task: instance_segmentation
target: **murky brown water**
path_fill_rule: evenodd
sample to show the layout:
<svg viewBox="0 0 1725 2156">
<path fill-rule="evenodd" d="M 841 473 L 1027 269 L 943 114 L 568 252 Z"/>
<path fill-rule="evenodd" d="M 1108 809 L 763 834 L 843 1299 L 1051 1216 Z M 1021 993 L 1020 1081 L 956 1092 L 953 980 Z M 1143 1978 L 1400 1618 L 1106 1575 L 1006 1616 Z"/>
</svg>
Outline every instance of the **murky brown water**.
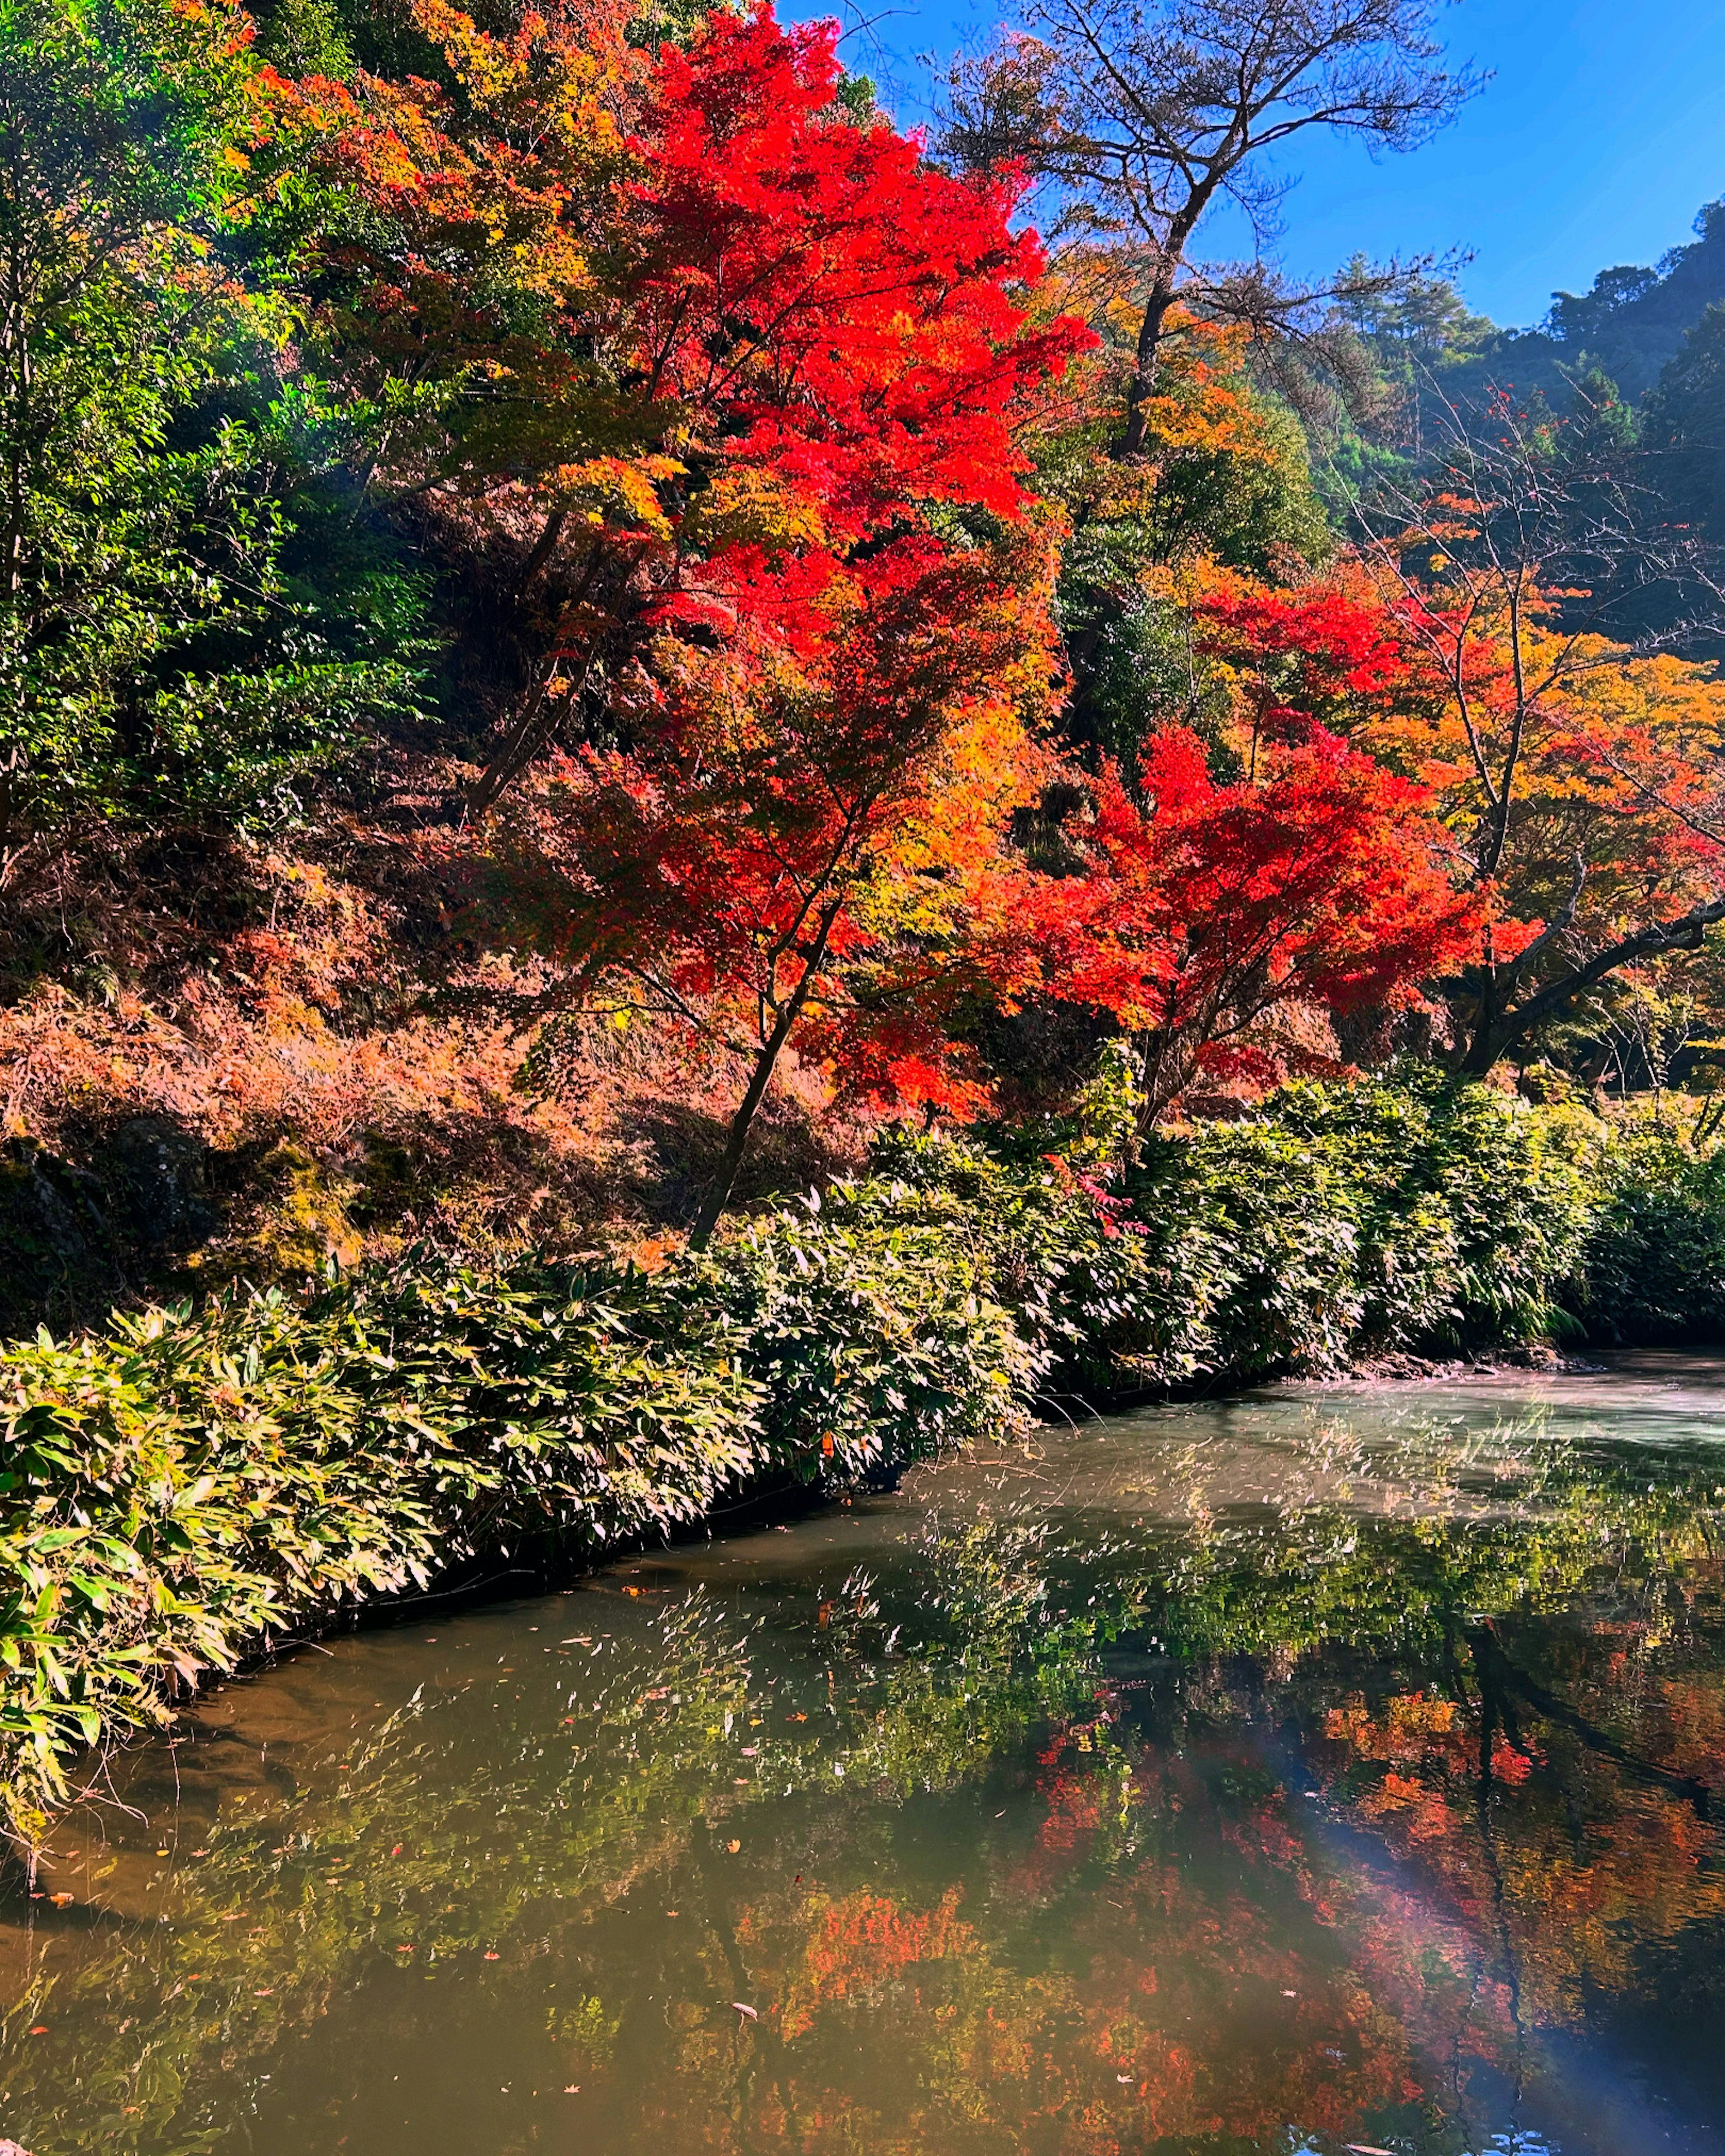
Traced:
<svg viewBox="0 0 1725 2156">
<path fill-rule="evenodd" d="M 1161 1409 L 911 1479 L 904 1491 L 783 1528 L 616 1567 L 571 1593 L 335 1641 L 213 1696 L 179 1742 L 133 1754 L 110 1792 L 63 1823 L 40 1895 L 0 1908 L 0 2129 L 40 2156 L 94 2150 L 290 2156 L 841 2151 L 847 2156 L 1112 2156 L 1112 2152 L 1564 2151 L 1566 2156 L 1725 2152 L 1725 1373 L 1692 1358 L 1591 1378 L 1269 1393 L 1225 1405 Z"/>
</svg>

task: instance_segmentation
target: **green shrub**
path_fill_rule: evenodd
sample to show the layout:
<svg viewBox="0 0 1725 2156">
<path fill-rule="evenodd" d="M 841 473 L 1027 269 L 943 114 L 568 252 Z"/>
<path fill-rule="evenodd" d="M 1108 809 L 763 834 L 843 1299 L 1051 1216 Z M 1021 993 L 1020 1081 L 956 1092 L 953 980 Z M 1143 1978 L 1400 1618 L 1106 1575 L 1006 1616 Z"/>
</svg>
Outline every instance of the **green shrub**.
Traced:
<svg viewBox="0 0 1725 2156">
<path fill-rule="evenodd" d="M 1648 1127 L 1621 1136 L 1607 1161 L 1603 1199 L 1589 1237 L 1587 1258 L 1572 1298 L 1575 1314 L 1588 1337 L 1610 1345 L 1681 1345 L 1718 1341 L 1725 1333 L 1725 1148 L 1697 1152 L 1671 1129 Z"/>
<path fill-rule="evenodd" d="M 304 1301 L 250 1293 L 116 1321 L 105 1334 L 0 1348 L 0 1803 L 26 1835 L 64 1792 L 69 1755 L 163 1719 L 174 1694 L 276 1636 L 524 1539 L 586 1552 L 701 1518 L 725 1492 L 788 1475 L 839 1485 L 955 1445 L 1002 1435 L 1062 1397 L 1334 1370 L 1375 1354 L 1507 1348 L 1567 1328 L 1609 1340 L 1695 1340 L 1714 1332 L 1725 1274 L 1725 1152 L 1699 1154 L 1674 1135 L 1415 1075 L 1391 1083 L 1291 1086 L 1245 1121 L 1151 1140 L 1128 1173 L 1112 1168 L 1132 1105 L 1123 1064 L 1066 1122 L 978 1142 L 897 1134 L 881 1142 L 872 1173 L 733 1228 L 711 1251 L 651 1274 L 608 1265 L 484 1273 L 421 1254 L 387 1271 L 332 1280 Z"/>
<path fill-rule="evenodd" d="M 1163 1330 L 1183 1337 L 1173 1363 L 1154 1335 L 1147 1374 L 1164 1383 L 1190 1365 L 1233 1376 L 1334 1370 L 1386 1352 L 1440 1353 L 1521 1344 L 1563 1327 L 1558 1297 L 1579 1263 L 1594 1211 L 1603 1127 L 1566 1111 L 1539 1111 L 1483 1086 L 1455 1087 L 1425 1071 L 1397 1083 L 1289 1086 L 1260 1116 L 1160 1145 L 1127 1188 L 1172 1254 L 1184 1251 L 1174 1311 Z"/>
<path fill-rule="evenodd" d="M 1038 1360 L 996 1296 L 988 1254 L 950 1193 L 919 1192 L 890 1178 L 837 1187 L 747 1228 L 703 1275 L 745 1341 L 744 1366 L 764 1394 L 765 1454 L 775 1465 L 803 1475 L 846 1480 L 980 1438 L 1002 1435 L 1022 1423 Z"/>
<path fill-rule="evenodd" d="M 64 1794 L 67 1755 L 162 1720 L 175 1692 L 294 1627 L 425 1581 L 459 1558 L 528 1537 L 583 1551 L 701 1518 L 724 1491 L 784 1471 L 838 1481 L 1014 1425 L 1034 1363 L 1006 1312 L 988 1297 L 981 1261 L 955 1259 L 948 1216 L 891 1206 L 870 1188 L 748 1229 L 723 1256 L 652 1275 L 602 1267 L 573 1275 L 526 1267 L 501 1277 L 423 1261 L 331 1285 L 303 1305 L 271 1291 L 151 1313 L 62 1346 L 43 1335 L 0 1353 L 0 1779 L 21 1831 Z"/>
<path fill-rule="evenodd" d="M 293 1625 L 429 1578 L 454 1559 L 531 1530 L 588 1546 L 700 1517 L 722 1488 L 757 1464 L 759 1389 L 739 1368 L 737 1338 L 716 1312 L 687 1309 L 637 1274 L 485 1280 L 458 1270 L 434 1278 L 403 1272 L 333 1287 L 305 1306 L 270 1293 L 151 1313 L 62 1347 L 44 1335 L 0 1353 L 0 1773 L 25 1812 L 64 1794 L 62 1761 L 69 1750 L 160 1720 L 172 1693 Z"/>
<path fill-rule="evenodd" d="M 1482 1086 L 1456 1087 L 1424 1070 L 1393 1082 L 1291 1086 L 1250 1118 L 1181 1134 L 1153 1134 L 1129 1172 L 1106 1169 L 1130 1099 L 1106 1103 L 1101 1129 L 1051 1125 L 1040 1154 L 1024 1136 L 1005 1133 L 999 1157 L 950 1140 L 894 1141 L 888 1157 L 897 1175 L 952 1201 L 1053 1384 L 1099 1394 L 1337 1370 L 1389 1352 L 1438 1353 L 1518 1345 L 1575 1326 L 1566 1307 L 1600 1203 L 1605 1127 L 1572 1110 L 1538 1109 Z"/>
</svg>

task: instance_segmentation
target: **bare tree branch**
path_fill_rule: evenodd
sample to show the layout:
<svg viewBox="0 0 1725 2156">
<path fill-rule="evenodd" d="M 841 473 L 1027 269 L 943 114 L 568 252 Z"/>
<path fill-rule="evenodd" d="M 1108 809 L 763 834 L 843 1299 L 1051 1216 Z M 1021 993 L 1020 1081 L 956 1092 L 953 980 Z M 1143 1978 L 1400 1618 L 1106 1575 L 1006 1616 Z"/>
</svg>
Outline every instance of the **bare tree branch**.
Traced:
<svg viewBox="0 0 1725 2156">
<path fill-rule="evenodd" d="M 1140 319 L 1117 454 L 1142 452 L 1168 315 L 1178 302 L 1214 300 L 1230 280 L 1206 274 L 1190 253 L 1204 217 L 1220 199 L 1232 200 L 1250 218 L 1260 254 L 1277 232 L 1277 209 L 1290 182 L 1265 171 L 1265 154 L 1311 129 L 1358 136 L 1375 151 L 1410 149 L 1445 123 L 1485 80 L 1472 68 L 1447 69 L 1432 33 L 1432 0 L 1028 0 L 1024 32 L 954 71 L 942 149 L 960 164 L 977 169 L 1017 161 L 1053 193 L 1060 229 L 1126 240 L 1143 259 Z"/>
</svg>

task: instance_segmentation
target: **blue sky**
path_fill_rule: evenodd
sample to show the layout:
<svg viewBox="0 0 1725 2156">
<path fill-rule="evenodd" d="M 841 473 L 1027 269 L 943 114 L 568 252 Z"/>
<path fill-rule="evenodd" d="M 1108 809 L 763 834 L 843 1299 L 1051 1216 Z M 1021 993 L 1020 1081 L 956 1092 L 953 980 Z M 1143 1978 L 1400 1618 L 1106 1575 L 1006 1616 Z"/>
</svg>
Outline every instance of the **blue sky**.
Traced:
<svg viewBox="0 0 1725 2156">
<path fill-rule="evenodd" d="M 1460 281 L 1471 304 L 1507 325 L 1537 321 L 1555 290 L 1586 290 L 1598 269 L 1618 263 L 1649 263 L 1686 238 L 1700 203 L 1725 193 L 1725 0 L 1462 0 L 1442 11 L 1439 28 L 1453 55 L 1493 71 L 1493 80 L 1453 124 L 1419 151 L 1373 162 L 1359 145 L 1306 137 L 1286 167 L 1301 177 L 1285 206 L 1281 256 L 1296 275 L 1321 275 L 1358 248 L 1374 257 L 1471 250 Z M 981 44 L 1011 10 L 999 0 L 937 0 L 927 7 L 892 6 L 892 0 L 850 0 L 875 24 L 843 48 L 853 69 L 888 75 L 883 101 L 908 126 L 927 112 L 925 53 L 943 59 L 962 43 Z M 1249 249 L 1243 231 L 1222 224 L 1209 237 L 1213 253 L 1230 257 Z M 787 0 L 785 15 L 806 18 L 835 9 Z"/>
</svg>

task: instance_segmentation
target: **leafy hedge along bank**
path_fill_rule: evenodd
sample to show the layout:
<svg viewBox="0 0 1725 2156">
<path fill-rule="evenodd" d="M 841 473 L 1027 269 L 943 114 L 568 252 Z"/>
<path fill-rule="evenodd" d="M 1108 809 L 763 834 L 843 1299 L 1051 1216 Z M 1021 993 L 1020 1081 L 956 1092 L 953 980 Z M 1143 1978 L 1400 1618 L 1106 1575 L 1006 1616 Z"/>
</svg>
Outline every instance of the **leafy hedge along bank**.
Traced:
<svg viewBox="0 0 1725 2156">
<path fill-rule="evenodd" d="M 1326 1371 L 1383 1353 L 1497 1349 L 1556 1332 L 1635 1342 L 1707 1337 L 1725 1276 L 1725 1153 L 1695 1154 L 1669 1132 L 1613 1132 L 1576 1110 L 1533 1110 L 1483 1088 L 1449 1091 L 1431 1083 L 1289 1089 L 1255 1120 L 1155 1141 L 1124 1181 L 1104 1178 L 1117 1101 L 1012 1154 L 941 1138 L 890 1142 L 870 1178 L 740 1227 L 728 1243 L 653 1275 L 608 1266 L 490 1275 L 427 1262 L 333 1282 L 307 1304 L 267 1292 L 117 1320 L 105 1334 L 1 1349 L 0 1797 L 14 1833 L 33 1839 L 75 1753 L 162 1720 L 174 1694 L 290 1629 L 429 1580 L 456 1559 L 548 1540 L 584 1552 L 701 1518 L 725 1492 L 785 1476 L 839 1484 L 957 1443 L 1009 1432 L 1060 1394 L 1248 1380 L 1287 1370 Z"/>
</svg>

